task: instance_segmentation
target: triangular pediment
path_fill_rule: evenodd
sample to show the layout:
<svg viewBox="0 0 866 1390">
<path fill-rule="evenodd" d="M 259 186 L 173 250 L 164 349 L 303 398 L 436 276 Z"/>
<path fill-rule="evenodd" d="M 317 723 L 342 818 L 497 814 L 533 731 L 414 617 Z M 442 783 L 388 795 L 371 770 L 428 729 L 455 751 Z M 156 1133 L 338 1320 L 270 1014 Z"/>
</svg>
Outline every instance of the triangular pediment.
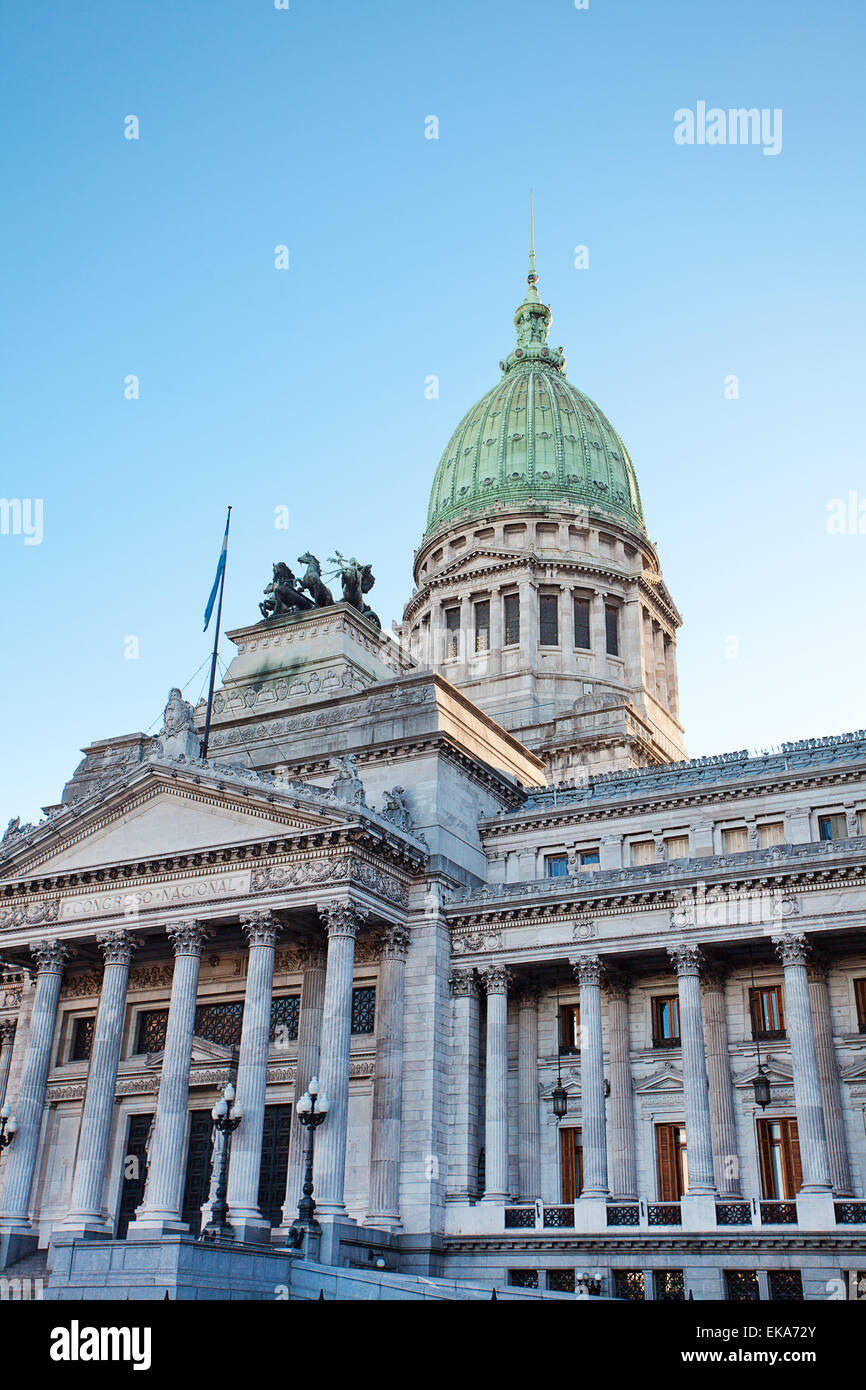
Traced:
<svg viewBox="0 0 866 1390">
<path fill-rule="evenodd" d="M 225 1063 L 231 1062 L 234 1056 L 234 1048 L 194 1035 L 192 1040 L 191 1053 L 191 1065 L 197 1065 L 219 1062 Z M 151 1070 L 161 1070 L 165 1052 L 161 1050 L 154 1053 L 148 1053 L 144 1065 Z"/>
<path fill-rule="evenodd" d="M 347 823 L 340 805 L 304 807 L 287 795 L 274 794 L 266 788 L 253 793 L 227 781 L 219 787 L 202 785 L 193 777 L 180 777 L 158 771 L 141 770 L 125 785 L 83 810 L 61 810 L 51 824 L 38 827 L 31 841 L 0 872 L 2 879 L 18 880 L 38 871 L 40 877 L 149 860 L 168 853 L 173 856 L 206 852 L 241 844 L 317 830 L 335 829 Z"/>
<path fill-rule="evenodd" d="M 650 1094 L 670 1092 L 681 1092 L 683 1088 L 682 1075 L 674 1068 L 670 1066 L 661 1069 L 634 1086 L 635 1092 L 639 1094 Z"/>
<path fill-rule="evenodd" d="M 770 1082 L 790 1086 L 793 1082 L 793 1074 L 791 1065 L 774 1058 L 766 1059 L 762 1060 L 763 1069 Z M 757 1061 L 754 1061 L 742 1072 L 732 1078 L 734 1087 L 746 1088 L 752 1086 L 757 1075 Z"/>
<path fill-rule="evenodd" d="M 841 1069 L 841 1079 L 846 1082 L 851 1083 L 861 1083 L 866 1082 L 866 1059 Z"/>
</svg>

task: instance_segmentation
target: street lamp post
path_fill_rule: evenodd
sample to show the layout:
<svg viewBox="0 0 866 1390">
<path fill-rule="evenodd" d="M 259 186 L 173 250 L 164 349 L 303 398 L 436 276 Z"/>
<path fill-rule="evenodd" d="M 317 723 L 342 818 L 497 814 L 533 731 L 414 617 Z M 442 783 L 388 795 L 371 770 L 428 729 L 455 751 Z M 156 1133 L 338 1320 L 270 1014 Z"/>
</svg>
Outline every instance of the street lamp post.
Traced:
<svg viewBox="0 0 866 1390">
<path fill-rule="evenodd" d="M 215 1128 L 223 1140 L 216 1151 L 216 1181 L 215 1194 L 208 1223 L 200 1235 L 199 1240 L 233 1239 L 233 1229 L 227 1219 L 227 1190 L 228 1172 L 232 1134 L 243 1118 L 243 1112 L 235 1102 L 235 1088 L 229 1082 L 222 1092 L 222 1097 L 214 1106 L 211 1112 Z"/>
<path fill-rule="evenodd" d="M 0 1109 L 0 1154 L 13 1141 L 18 1127 L 17 1119 L 11 1112 L 11 1107 L 7 1101 Z"/>
<path fill-rule="evenodd" d="M 318 1079 L 313 1076 L 307 1090 L 296 1105 L 296 1116 L 306 1128 L 308 1134 L 305 1158 L 305 1173 L 301 1198 L 298 1205 L 298 1218 L 293 1224 L 291 1230 L 291 1244 L 300 1248 L 306 1236 L 318 1236 L 320 1227 L 315 1215 L 315 1202 L 313 1198 L 313 1167 L 315 1130 L 326 1120 L 330 1102 L 324 1092 L 320 1094 Z"/>
</svg>

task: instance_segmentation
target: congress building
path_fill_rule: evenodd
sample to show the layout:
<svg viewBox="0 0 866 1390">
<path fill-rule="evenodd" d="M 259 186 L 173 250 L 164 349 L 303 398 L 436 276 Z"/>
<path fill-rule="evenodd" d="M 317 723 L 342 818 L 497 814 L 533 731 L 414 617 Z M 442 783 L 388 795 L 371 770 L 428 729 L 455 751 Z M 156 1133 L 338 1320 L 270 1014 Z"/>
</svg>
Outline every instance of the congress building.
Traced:
<svg viewBox="0 0 866 1390">
<path fill-rule="evenodd" d="M 866 1270 L 866 731 L 812 738 L 760 755 L 739 751 L 688 760 L 678 698 L 676 641 L 681 619 L 647 530 L 636 474 L 624 443 L 601 410 L 568 381 L 532 271 L 498 383 L 459 422 L 439 462 L 401 626 L 384 635 L 348 561 L 341 599 L 310 555 L 306 588 L 283 563 L 261 617 L 228 634 L 234 655 L 214 702 L 205 759 L 200 751 L 206 711 L 171 691 L 161 732 L 97 738 L 38 825 L 9 824 L 0 849 L 0 1141 L 0 1261 L 8 1276 L 40 1278 L 46 1298 L 398 1297 L 767 1300 L 857 1298 Z M 311 1141 L 313 1192 L 303 1192 Z"/>
</svg>

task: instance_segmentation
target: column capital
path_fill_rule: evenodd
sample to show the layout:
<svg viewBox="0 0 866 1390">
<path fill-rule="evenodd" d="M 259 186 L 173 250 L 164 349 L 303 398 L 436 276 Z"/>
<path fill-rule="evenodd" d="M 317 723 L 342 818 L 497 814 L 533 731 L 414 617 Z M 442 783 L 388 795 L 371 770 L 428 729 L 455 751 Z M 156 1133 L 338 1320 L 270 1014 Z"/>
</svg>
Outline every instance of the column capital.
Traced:
<svg viewBox="0 0 866 1390">
<path fill-rule="evenodd" d="M 623 1002 L 627 1001 L 632 982 L 632 978 L 628 973 L 613 969 L 609 969 L 605 972 L 603 983 L 606 995 L 611 999 Z"/>
<path fill-rule="evenodd" d="M 369 915 L 366 909 L 360 908 L 348 901 L 330 902 L 317 905 L 317 910 L 324 923 L 329 938 L 341 937 L 355 939 L 360 928 Z"/>
<path fill-rule="evenodd" d="M 295 949 L 295 953 L 302 971 L 309 969 L 324 969 L 326 964 L 326 949 L 324 943 L 318 940 L 301 942 Z"/>
<path fill-rule="evenodd" d="M 166 933 L 172 944 L 175 956 L 187 955 L 200 958 L 206 942 L 211 933 L 205 925 L 195 920 L 185 920 L 169 925 L 166 929 Z"/>
<path fill-rule="evenodd" d="M 813 950 L 807 962 L 807 977 L 810 983 L 819 982 L 826 983 L 831 962 L 827 955 L 817 950 Z"/>
<path fill-rule="evenodd" d="M 127 930 L 117 930 L 100 933 L 96 938 L 98 946 L 102 954 L 105 965 L 130 965 L 133 951 L 138 948 L 139 943 Z"/>
<path fill-rule="evenodd" d="M 493 963 L 479 970 L 479 974 L 487 994 L 507 994 L 512 981 L 511 973 L 506 965 L 501 963 Z"/>
<path fill-rule="evenodd" d="M 473 968 L 455 968 L 450 972 L 449 981 L 450 990 L 453 997 L 479 997 L 479 981 Z"/>
<path fill-rule="evenodd" d="M 678 977 L 689 976 L 699 976 L 701 969 L 704 964 L 704 958 L 700 946 L 695 943 L 678 943 L 667 947 L 667 951 Z"/>
<path fill-rule="evenodd" d="M 541 994 L 541 988 L 537 981 L 530 979 L 518 979 L 514 984 L 513 994 L 520 1008 L 537 1009 Z"/>
<path fill-rule="evenodd" d="M 52 973 L 62 975 L 66 961 L 71 953 L 69 948 L 59 939 L 55 938 L 47 940 L 31 943 L 29 949 L 37 965 L 37 973 L 40 975 Z"/>
<path fill-rule="evenodd" d="M 16 1020 L 12 1019 L 0 1020 L 0 1044 L 10 1041 L 14 1038 L 17 1026 Z"/>
<path fill-rule="evenodd" d="M 771 938 L 776 951 L 784 966 L 806 964 L 811 950 L 811 945 L 804 934 L 799 932 L 793 932 Z"/>
<path fill-rule="evenodd" d="M 706 991 L 711 992 L 724 992 L 729 973 L 729 966 L 710 960 L 703 960 L 700 967 L 700 977 Z"/>
<path fill-rule="evenodd" d="M 247 938 L 249 947 L 258 946 L 272 947 L 276 945 L 277 938 L 282 928 L 282 924 L 271 910 L 243 913 L 240 918 L 241 928 Z"/>
<path fill-rule="evenodd" d="M 575 979 L 582 985 L 601 985 L 604 965 L 600 956 L 596 955 L 587 955 L 568 959 Z"/>
<path fill-rule="evenodd" d="M 401 924 L 393 924 L 386 927 L 380 934 L 380 951 L 382 960 L 392 960 L 405 961 L 409 949 L 410 935 L 408 928 Z"/>
</svg>

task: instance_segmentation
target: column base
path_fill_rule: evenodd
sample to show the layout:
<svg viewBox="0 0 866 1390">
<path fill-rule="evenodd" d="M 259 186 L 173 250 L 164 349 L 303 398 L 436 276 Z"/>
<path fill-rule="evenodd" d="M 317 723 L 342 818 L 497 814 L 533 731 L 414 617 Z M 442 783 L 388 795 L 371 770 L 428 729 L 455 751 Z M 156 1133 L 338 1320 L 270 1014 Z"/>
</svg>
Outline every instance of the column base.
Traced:
<svg viewBox="0 0 866 1390">
<path fill-rule="evenodd" d="M 694 1231 L 707 1231 L 716 1229 L 716 1195 L 712 1193 L 685 1193 L 680 1201 L 682 1229 Z"/>
<path fill-rule="evenodd" d="M 63 1222 L 52 1231 L 52 1241 L 57 1234 L 73 1240 L 112 1240 L 114 1236 L 113 1228 L 103 1223 L 87 1220 L 69 1222 L 69 1224 Z"/>
<path fill-rule="evenodd" d="M 178 1219 L 168 1219 L 160 1218 L 150 1219 L 146 1218 L 142 1220 L 136 1220 L 129 1224 L 126 1237 L 127 1241 L 144 1240 L 158 1240 L 164 1236 L 177 1235 L 187 1235 L 191 1234 L 190 1226 Z"/>
<path fill-rule="evenodd" d="M 509 1202 L 509 1194 L 501 1192 L 485 1192 L 481 1200 L 483 1203 L 505 1205 Z"/>
<path fill-rule="evenodd" d="M 402 1222 L 398 1214 L 374 1214 L 367 1215 L 363 1223 L 363 1227 L 388 1232 L 399 1232 L 402 1228 Z"/>
<path fill-rule="evenodd" d="M 605 1196 L 593 1196 L 581 1195 L 574 1204 L 574 1232 L 593 1233 L 607 1233 L 607 1200 Z"/>
<path fill-rule="evenodd" d="M 229 1211 L 228 1222 L 232 1229 L 235 1240 L 245 1243 L 270 1245 L 271 1241 L 271 1225 L 262 1218 L 235 1217 Z"/>
<path fill-rule="evenodd" d="M 23 1228 L 14 1230 L 0 1230 L 0 1269 L 6 1269 L 33 1252 L 38 1248 L 38 1235 L 28 1228 Z"/>
<path fill-rule="evenodd" d="M 831 1190 L 813 1192 L 800 1191 L 796 1197 L 798 1224 L 801 1229 L 810 1230 L 827 1230 L 834 1229 L 836 1225 L 834 1198 Z"/>
</svg>

